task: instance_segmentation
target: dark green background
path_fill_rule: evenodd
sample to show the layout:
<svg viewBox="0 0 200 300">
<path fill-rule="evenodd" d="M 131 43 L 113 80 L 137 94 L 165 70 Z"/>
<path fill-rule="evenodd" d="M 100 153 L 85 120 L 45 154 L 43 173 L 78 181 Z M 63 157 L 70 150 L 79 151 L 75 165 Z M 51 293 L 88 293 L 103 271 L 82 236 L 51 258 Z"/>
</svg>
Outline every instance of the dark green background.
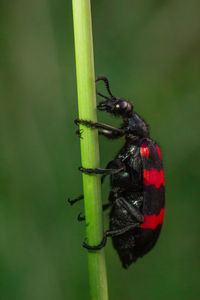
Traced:
<svg viewBox="0 0 200 300">
<path fill-rule="evenodd" d="M 76 129 L 73 121 L 77 116 L 77 102 L 71 2 L 50 0 L 18 1 L 1 0 L 0 15 L 1 78 L 0 83 L 1 102 L 0 113 L 0 182 L 1 186 L 0 219 L 0 300 L 65 300 L 88 299 L 87 253 L 81 246 L 85 233 L 84 224 L 77 224 L 76 215 L 83 210 L 83 203 L 71 208 L 64 200 L 69 196 L 73 198 L 82 192 L 81 176 L 77 169 L 80 164 L 80 151 L 78 138 L 74 134 Z M 200 24 L 199 20 L 200 2 L 184 0 L 148 0 L 106 1 L 92 0 L 95 64 L 96 74 L 109 76 L 113 93 L 128 99 L 134 103 L 136 111 L 142 115 L 151 127 L 151 136 L 160 144 L 164 160 L 167 196 L 166 217 L 161 236 L 155 249 L 127 270 L 123 270 L 116 253 L 109 242 L 106 248 L 106 256 L 110 299 L 117 300 L 200 299 L 199 278 L 200 274 L 199 211 L 199 145 L 200 53 Z M 105 141 L 100 137 L 101 166 L 105 165 L 117 151 L 124 141 Z M 121 122 L 101 113 L 99 120 L 116 125 Z M 103 202 L 107 202 L 108 183 L 103 192 Z"/>
</svg>

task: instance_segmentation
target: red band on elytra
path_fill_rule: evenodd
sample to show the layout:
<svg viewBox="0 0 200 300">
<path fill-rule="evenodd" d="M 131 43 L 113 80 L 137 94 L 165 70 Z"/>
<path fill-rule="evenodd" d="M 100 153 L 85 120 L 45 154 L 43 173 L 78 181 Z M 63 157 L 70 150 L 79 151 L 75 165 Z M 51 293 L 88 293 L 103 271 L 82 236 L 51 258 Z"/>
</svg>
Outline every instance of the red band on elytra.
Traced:
<svg viewBox="0 0 200 300">
<path fill-rule="evenodd" d="M 160 211 L 159 215 L 158 216 L 154 214 L 152 215 L 145 215 L 145 214 L 143 215 L 144 219 L 144 221 L 141 225 L 140 227 L 144 229 L 146 228 L 150 229 L 155 230 L 158 225 L 163 223 L 164 213 L 164 209 L 163 207 Z"/>
<path fill-rule="evenodd" d="M 141 144 L 140 148 L 140 152 L 141 156 L 146 157 L 144 156 L 148 157 L 150 152 L 149 149 L 148 144 L 147 146 L 147 142 L 146 144 L 145 142 Z"/>
<path fill-rule="evenodd" d="M 160 159 L 161 161 L 162 159 L 162 158 L 160 150 L 157 144 L 156 146 L 157 152 Z"/>
<path fill-rule="evenodd" d="M 159 188 L 162 183 L 163 187 L 165 184 L 164 180 L 164 176 L 163 169 L 162 169 L 159 171 L 155 169 L 151 169 L 151 170 L 144 169 L 143 172 L 143 181 L 145 186 L 153 185 L 157 188 Z"/>
</svg>

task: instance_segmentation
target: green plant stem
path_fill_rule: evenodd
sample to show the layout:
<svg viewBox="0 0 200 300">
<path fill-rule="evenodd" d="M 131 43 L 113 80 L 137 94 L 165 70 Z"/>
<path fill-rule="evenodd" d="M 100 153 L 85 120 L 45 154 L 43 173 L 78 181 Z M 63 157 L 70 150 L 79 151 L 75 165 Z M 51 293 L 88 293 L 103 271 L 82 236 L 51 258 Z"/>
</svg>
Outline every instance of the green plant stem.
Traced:
<svg viewBox="0 0 200 300">
<path fill-rule="evenodd" d="M 76 66 L 79 112 L 79 118 L 82 119 L 96 121 L 96 96 L 95 87 L 94 64 L 93 52 L 92 31 L 90 0 L 72 0 L 73 6 L 74 31 L 75 43 Z M 98 245 L 102 239 L 102 207 L 101 198 L 100 177 L 96 175 L 91 175 L 83 174 L 83 183 L 85 210 L 87 243 L 91 245 Z M 90 295 L 92 300 L 108 300 L 107 289 L 107 281 L 104 251 L 103 249 L 99 251 L 88 251 L 89 277 Z M 98 135 L 96 130 L 88 128 L 82 125 L 79 130 L 83 130 L 81 142 L 81 154 L 82 166 L 88 168 L 94 168 L 99 167 L 99 156 Z"/>
</svg>

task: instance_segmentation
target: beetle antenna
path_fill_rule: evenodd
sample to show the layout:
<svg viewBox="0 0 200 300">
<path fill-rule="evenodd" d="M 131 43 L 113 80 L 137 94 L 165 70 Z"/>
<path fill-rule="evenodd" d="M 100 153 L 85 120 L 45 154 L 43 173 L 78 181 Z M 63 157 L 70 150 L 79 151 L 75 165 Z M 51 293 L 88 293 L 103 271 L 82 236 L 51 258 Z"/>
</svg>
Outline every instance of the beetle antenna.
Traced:
<svg viewBox="0 0 200 300">
<path fill-rule="evenodd" d="M 98 81 L 103 80 L 105 84 L 106 88 L 108 92 L 111 97 L 112 98 L 116 99 L 115 95 L 114 97 L 113 94 L 111 92 L 108 79 L 106 77 L 102 76 L 98 76 L 95 81 L 97 82 Z"/>
<path fill-rule="evenodd" d="M 104 95 L 97 91 L 96 90 L 96 94 L 108 100 L 110 100 L 110 98 L 109 97 Z"/>
</svg>

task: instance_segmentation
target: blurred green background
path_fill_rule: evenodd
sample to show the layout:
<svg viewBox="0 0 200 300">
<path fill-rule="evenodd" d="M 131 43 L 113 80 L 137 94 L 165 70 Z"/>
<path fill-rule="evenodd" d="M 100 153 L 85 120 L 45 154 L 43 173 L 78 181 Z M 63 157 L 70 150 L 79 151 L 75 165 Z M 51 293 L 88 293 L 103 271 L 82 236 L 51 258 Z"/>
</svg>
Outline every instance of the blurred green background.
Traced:
<svg viewBox="0 0 200 300">
<path fill-rule="evenodd" d="M 84 224 L 79 224 L 76 220 L 77 214 L 83 210 L 83 202 L 71 208 L 64 200 L 68 197 L 74 198 L 82 192 L 81 176 L 77 168 L 80 164 L 80 154 L 79 141 L 75 134 L 76 129 L 73 121 L 77 116 L 77 105 L 72 10 L 70 1 L 39 0 L 31 1 L 11 1 L 1 0 L 0 19 L 1 75 L 0 86 L 1 95 L 0 118 L 0 183 L 1 187 L 0 214 L 0 300 L 40 300 L 88 299 L 87 253 L 81 246 L 85 233 Z M 133 102 L 136 110 L 151 125 L 151 135 L 161 146 L 164 161 L 167 193 L 166 217 L 161 236 L 157 245 L 150 253 L 126 270 L 122 269 L 119 259 L 109 240 L 106 250 L 106 254 L 110 299 L 114 300 L 200 299 L 199 278 L 200 274 L 199 209 L 199 155 L 200 43 L 199 1 L 175 0 L 160 0 L 108 1 L 92 0 L 95 63 L 96 75 L 106 75 L 110 80 L 113 93 Z M 103 167 L 117 152 L 124 141 L 108 141 L 100 137 L 101 166 Z M 120 121 L 103 114 L 98 114 L 99 120 L 110 124 L 119 125 Z M 108 182 L 103 190 L 103 202 L 107 202 Z M 107 214 L 105 214 L 105 229 L 107 226 Z"/>
</svg>

